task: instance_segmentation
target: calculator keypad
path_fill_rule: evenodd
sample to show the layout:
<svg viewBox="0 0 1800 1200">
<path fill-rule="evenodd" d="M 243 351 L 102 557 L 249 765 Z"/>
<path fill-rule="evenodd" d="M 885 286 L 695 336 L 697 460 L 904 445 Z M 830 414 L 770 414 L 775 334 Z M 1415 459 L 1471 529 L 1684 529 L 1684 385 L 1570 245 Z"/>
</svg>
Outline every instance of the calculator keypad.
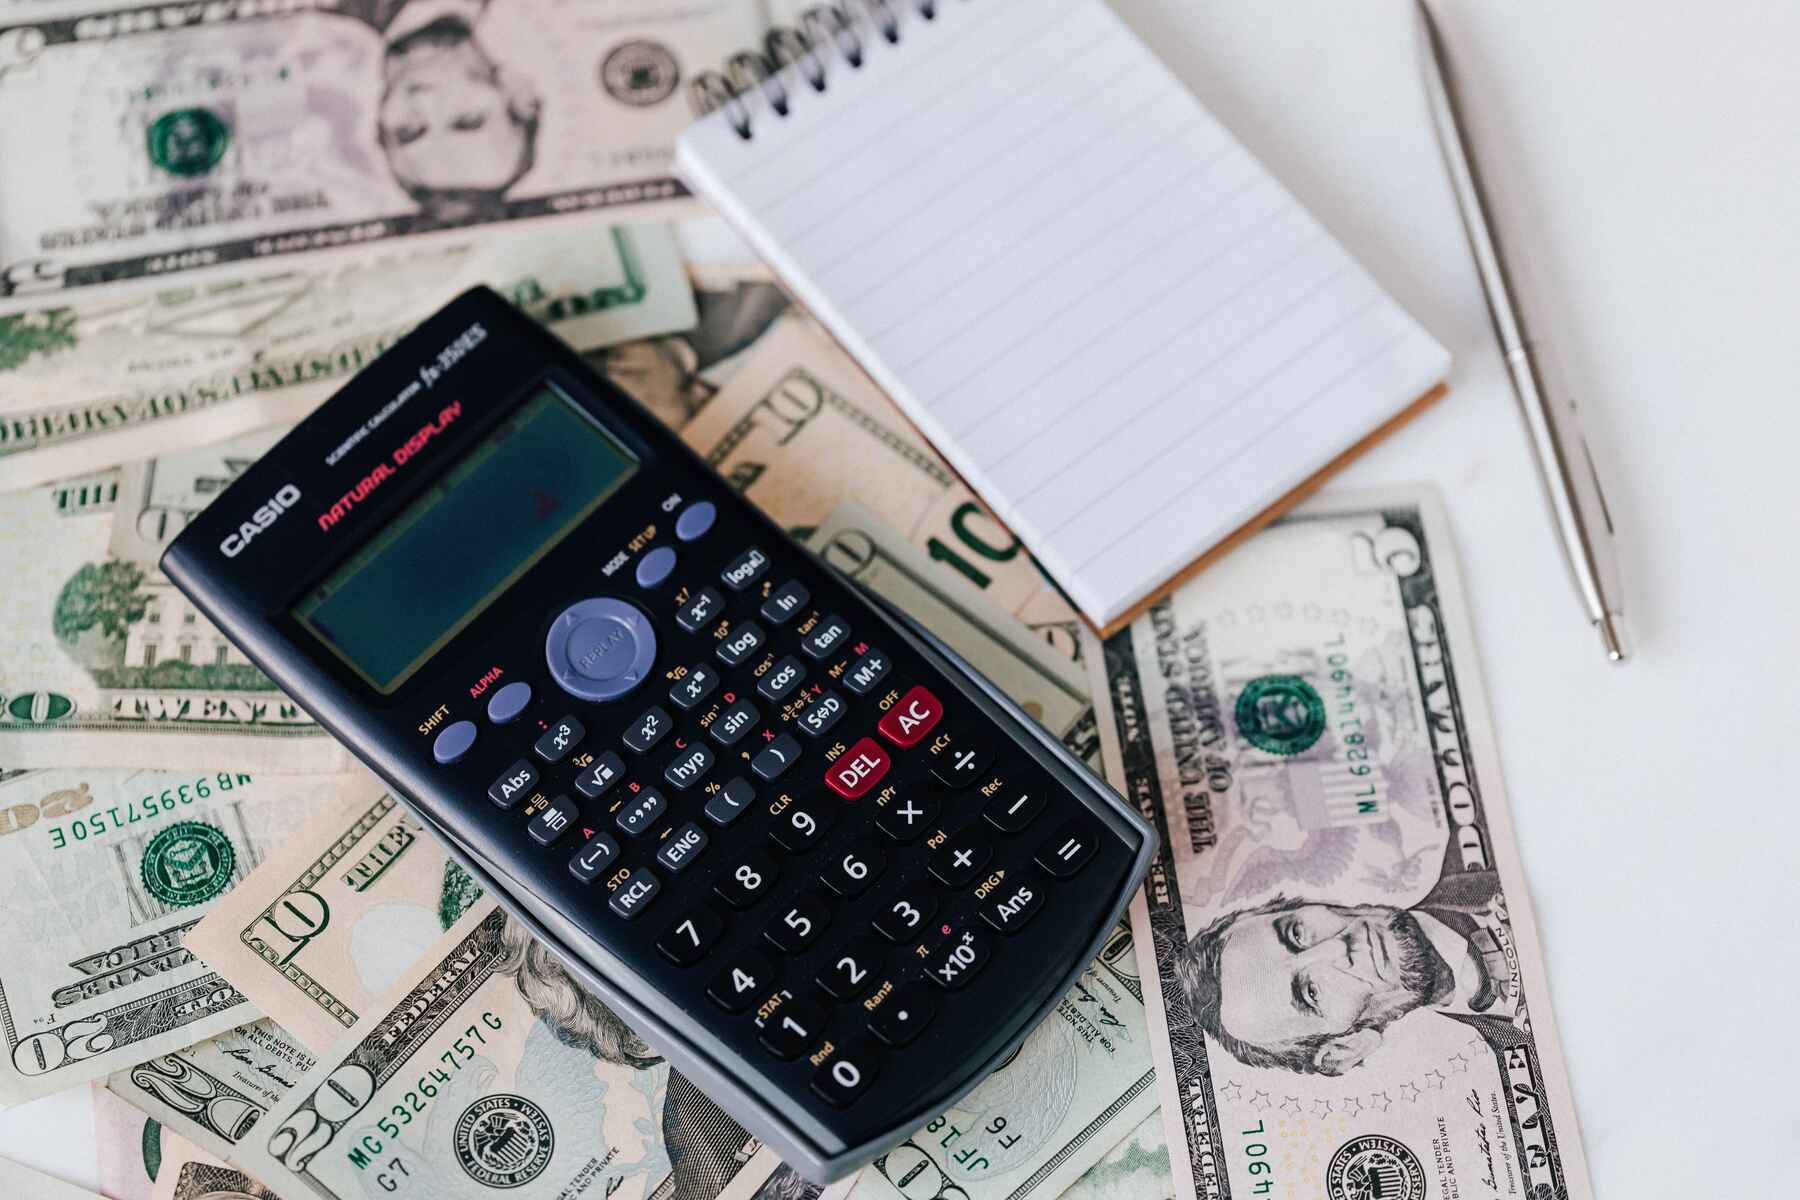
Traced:
<svg viewBox="0 0 1800 1200">
<path fill-rule="evenodd" d="M 995 957 L 1028 954 L 1037 917 L 1097 852 L 1101 829 L 939 677 L 862 639 L 870 622 L 830 589 L 757 546 L 724 547 L 703 560 L 704 529 L 660 583 L 661 600 L 639 597 L 666 639 L 637 704 L 581 709 L 549 721 L 529 704 L 514 720 L 513 760 L 486 790 L 494 817 L 521 821 L 528 854 L 547 854 L 566 885 L 580 889 L 599 936 L 632 937 L 692 990 L 674 1000 L 691 1005 L 702 992 L 719 1021 L 742 1022 L 754 1051 L 798 1074 L 826 1104 L 847 1109 L 867 1093 L 893 1055 L 957 1015 L 956 994 L 975 985 Z"/>
</svg>

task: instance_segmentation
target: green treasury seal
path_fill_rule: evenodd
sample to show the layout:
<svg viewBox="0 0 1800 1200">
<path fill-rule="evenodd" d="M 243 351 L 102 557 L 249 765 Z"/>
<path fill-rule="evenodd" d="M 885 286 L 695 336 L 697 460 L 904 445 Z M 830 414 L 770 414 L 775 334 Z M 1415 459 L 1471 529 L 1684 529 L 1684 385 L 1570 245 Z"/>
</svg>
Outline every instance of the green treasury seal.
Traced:
<svg viewBox="0 0 1800 1200">
<path fill-rule="evenodd" d="M 635 107 L 649 107 L 660 103 L 673 94 L 681 78 L 679 66 L 671 51 L 660 43 L 648 40 L 631 40 L 621 44 L 607 54 L 600 67 L 599 79 L 606 93 L 617 101 Z"/>
<path fill-rule="evenodd" d="M 147 149 L 152 164 L 176 176 L 191 177 L 206 173 L 220 161 L 230 140 L 230 131 L 223 119 L 209 109 L 195 107 L 169 111 L 152 122 L 147 131 Z"/>
<path fill-rule="evenodd" d="M 147 890 L 164 903 L 176 906 L 188 906 L 208 902 L 229 887 L 235 864 L 235 852 L 225 833 L 213 825 L 185 820 L 164 828 L 151 839 L 141 860 L 141 878 Z"/>
<path fill-rule="evenodd" d="M 1379 1135 L 1368 1135 L 1352 1139 L 1336 1151 L 1327 1167 L 1325 1192 L 1329 1200 L 1425 1200 L 1426 1180 L 1420 1160 L 1406 1145 L 1392 1138 Z"/>
<path fill-rule="evenodd" d="M 1316 743 L 1324 731 L 1326 723 L 1324 704 L 1317 691 L 1303 679 L 1290 675 L 1268 675 L 1251 680 L 1240 695 L 1235 706 L 1235 718 L 1240 734 L 1254 746 L 1268 753 L 1283 756 L 1296 755 Z"/>
<path fill-rule="evenodd" d="M 553 1130 L 546 1112 L 531 1100 L 515 1094 L 499 1093 L 473 1101 L 460 1115 L 454 1128 L 453 1147 L 458 1161 L 468 1175 L 486 1187 L 502 1189 L 518 1187 L 538 1177 L 549 1164 L 554 1145 Z"/>
</svg>

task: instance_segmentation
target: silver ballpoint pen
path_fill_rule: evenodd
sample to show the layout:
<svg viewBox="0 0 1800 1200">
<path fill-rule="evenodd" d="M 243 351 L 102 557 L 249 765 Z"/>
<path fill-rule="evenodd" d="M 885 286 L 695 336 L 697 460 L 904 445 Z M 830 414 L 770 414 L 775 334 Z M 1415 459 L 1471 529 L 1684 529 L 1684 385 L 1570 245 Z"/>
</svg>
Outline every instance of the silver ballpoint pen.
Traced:
<svg viewBox="0 0 1800 1200">
<path fill-rule="evenodd" d="M 1423 0 L 1414 0 L 1418 16 L 1421 65 L 1429 108 L 1502 352 L 1519 401 L 1551 510 L 1580 597 L 1611 661 L 1623 662 L 1628 654 L 1612 520 L 1568 391 L 1559 389 L 1553 394 L 1540 361 L 1544 357 L 1528 336 L 1513 301 L 1509 276 L 1488 219 L 1480 181 L 1466 151 L 1458 107 L 1446 69 L 1443 40 Z"/>
</svg>

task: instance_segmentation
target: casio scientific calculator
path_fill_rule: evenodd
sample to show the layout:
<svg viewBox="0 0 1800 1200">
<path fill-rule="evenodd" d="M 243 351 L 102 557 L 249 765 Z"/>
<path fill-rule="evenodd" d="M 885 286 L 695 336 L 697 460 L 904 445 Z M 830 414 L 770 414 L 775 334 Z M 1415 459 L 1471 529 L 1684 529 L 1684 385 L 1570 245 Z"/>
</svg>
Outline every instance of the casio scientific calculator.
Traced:
<svg viewBox="0 0 1800 1200">
<path fill-rule="evenodd" d="M 1037 724 L 937 640 L 792 541 L 639 406 L 491 290 L 462 295 L 369 366 L 241 476 L 185 529 L 162 560 L 167 575 L 265 672 L 373 769 L 499 900 L 660 1053 L 806 1176 L 827 1183 L 893 1147 L 996 1068 L 1068 989 L 1114 927 L 1154 848 L 1150 828 Z"/>
</svg>

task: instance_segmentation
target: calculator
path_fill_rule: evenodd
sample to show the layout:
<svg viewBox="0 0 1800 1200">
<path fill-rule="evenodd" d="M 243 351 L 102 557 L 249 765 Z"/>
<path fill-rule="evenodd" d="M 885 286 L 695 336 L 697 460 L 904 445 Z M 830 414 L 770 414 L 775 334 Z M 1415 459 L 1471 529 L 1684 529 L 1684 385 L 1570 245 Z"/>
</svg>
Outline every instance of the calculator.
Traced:
<svg viewBox="0 0 1800 1200">
<path fill-rule="evenodd" d="M 895 1146 L 1000 1066 L 1076 980 L 1114 928 L 1155 847 L 1150 827 L 1053 737 L 932 635 L 791 539 L 633 401 L 493 291 L 468 291 L 378 358 L 241 475 L 182 531 L 162 560 L 167 576 L 296 702 L 368 764 L 499 902 L 658 1052 L 804 1175 L 828 1183 Z"/>
</svg>

